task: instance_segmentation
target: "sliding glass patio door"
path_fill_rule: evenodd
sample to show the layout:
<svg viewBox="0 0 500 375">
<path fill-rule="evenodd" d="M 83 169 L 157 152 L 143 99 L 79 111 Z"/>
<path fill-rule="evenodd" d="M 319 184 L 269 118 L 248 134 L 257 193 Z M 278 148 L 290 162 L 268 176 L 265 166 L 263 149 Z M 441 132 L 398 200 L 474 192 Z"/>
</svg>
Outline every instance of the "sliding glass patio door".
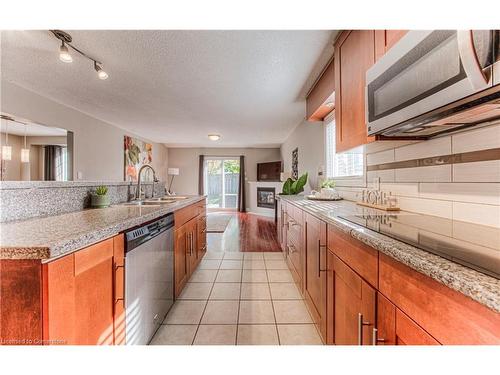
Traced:
<svg viewBox="0 0 500 375">
<path fill-rule="evenodd" d="M 238 201 L 239 178 L 240 170 L 239 159 L 235 158 L 217 157 L 206 157 L 204 168 L 204 190 L 208 197 L 207 208 L 236 209 Z"/>
</svg>

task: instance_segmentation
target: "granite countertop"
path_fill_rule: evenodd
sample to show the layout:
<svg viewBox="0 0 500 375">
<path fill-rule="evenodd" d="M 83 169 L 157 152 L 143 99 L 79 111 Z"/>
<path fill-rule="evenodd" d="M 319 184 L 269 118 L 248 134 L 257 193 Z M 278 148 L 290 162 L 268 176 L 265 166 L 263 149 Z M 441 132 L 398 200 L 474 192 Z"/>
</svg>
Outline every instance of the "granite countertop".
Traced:
<svg viewBox="0 0 500 375">
<path fill-rule="evenodd" d="M 341 230 L 353 237 L 421 273 L 426 275 L 450 288 L 455 290 L 500 313 L 500 280 L 429 252 L 420 249 L 348 221 L 338 216 L 355 214 L 359 207 L 354 202 L 344 201 L 327 202 L 306 200 L 303 196 L 279 196 L 280 199 L 295 205 Z"/>
<path fill-rule="evenodd" d="M 204 199 L 204 196 L 191 196 L 187 198 L 174 203 L 155 206 L 129 206 L 121 204 L 99 209 L 90 209 L 58 215 L 4 223 L 0 223 L 0 259 L 39 259 L 46 261 L 75 251 L 114 236 L 123 231 L 175 211 Z"/>
</svg>

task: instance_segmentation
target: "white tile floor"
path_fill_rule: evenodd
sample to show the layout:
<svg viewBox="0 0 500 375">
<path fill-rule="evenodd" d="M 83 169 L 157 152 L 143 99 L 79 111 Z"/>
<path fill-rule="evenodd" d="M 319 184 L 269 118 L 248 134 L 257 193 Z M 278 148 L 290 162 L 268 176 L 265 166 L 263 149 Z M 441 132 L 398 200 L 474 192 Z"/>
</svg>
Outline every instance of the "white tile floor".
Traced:
<svg viewBox="0 0 500 375">
<path fill-rule="evenodd" d="M 280 253 L 224 253 L 208 252 L 189 281 L 150 344 L 158 345 L 321 345 L 322 342 L 305 304 Z"/>
</svg>

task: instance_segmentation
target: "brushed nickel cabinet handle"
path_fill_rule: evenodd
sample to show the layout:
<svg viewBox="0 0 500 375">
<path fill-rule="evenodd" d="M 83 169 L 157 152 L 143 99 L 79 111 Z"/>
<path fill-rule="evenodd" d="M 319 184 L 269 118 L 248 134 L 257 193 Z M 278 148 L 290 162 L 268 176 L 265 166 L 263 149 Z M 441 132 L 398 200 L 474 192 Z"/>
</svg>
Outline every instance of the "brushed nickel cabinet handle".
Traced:
<svg viewBox="0 0 500 375">
<path fill-rule="evenodd" d="M 363 326 L 371 325 L 369 324 L 371 323 L 363 321 L 363 314 L 359 313 L 358 314 L 358 345 L 363 345 Z"/>
<path fill-rule="evenodd" d="M 378 338 L 378 330 L 377 328 L 373 328 L 372 333 L 372 345 L 378 345 L 378 343 L 382 343 L 386 341 L 387 340 Z"/>
</svg>

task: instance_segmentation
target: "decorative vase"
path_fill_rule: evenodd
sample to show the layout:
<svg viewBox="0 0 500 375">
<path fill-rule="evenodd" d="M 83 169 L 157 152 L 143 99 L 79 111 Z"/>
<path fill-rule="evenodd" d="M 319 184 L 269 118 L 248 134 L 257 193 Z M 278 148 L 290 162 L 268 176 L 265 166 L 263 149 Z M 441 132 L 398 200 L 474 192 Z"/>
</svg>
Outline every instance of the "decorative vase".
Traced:
<svg viewBox="0 0 500 375">
<path fill-rule="evenodd" d="M 108 207 L 110 204 L 110 200 L 108 195 L 102 195 L 92 194 L 91 197 L 91 206 L 95 208 L 101 208 Z"/>
</svg>

